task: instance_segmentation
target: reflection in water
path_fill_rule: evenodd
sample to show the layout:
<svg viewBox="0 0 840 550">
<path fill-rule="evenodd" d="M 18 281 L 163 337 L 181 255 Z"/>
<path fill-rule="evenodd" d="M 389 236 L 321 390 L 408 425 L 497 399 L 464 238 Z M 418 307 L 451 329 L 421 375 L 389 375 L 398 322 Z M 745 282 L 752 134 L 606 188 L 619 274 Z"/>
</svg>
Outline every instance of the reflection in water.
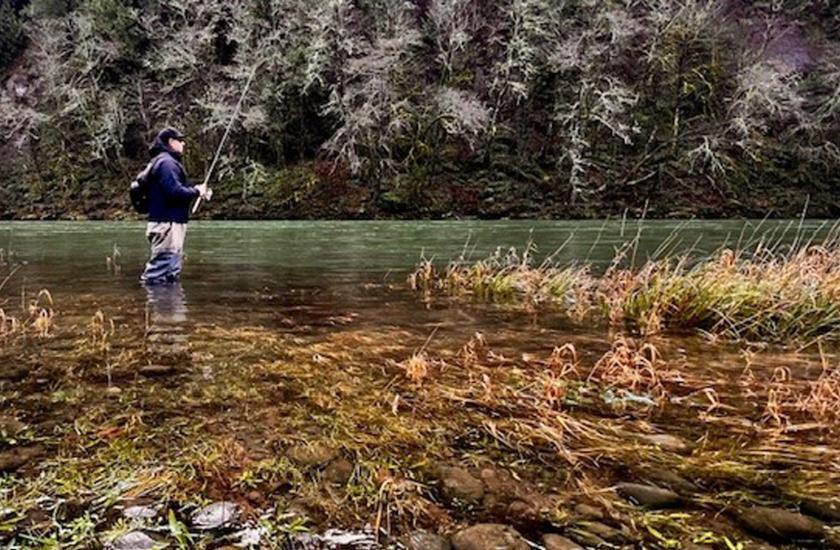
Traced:
<svg viewBox="0 0 840 550">
<path fill-rule="evenodd" d="M 188 320 L 185 294 L 180 281 L 169 284 L 153 285 L 145 286 L 146 294 L 146 331 L 148 351 L 161 355 L 176 355 L 186 352 L 187 339 L 186 326 Z"/>
</svg>

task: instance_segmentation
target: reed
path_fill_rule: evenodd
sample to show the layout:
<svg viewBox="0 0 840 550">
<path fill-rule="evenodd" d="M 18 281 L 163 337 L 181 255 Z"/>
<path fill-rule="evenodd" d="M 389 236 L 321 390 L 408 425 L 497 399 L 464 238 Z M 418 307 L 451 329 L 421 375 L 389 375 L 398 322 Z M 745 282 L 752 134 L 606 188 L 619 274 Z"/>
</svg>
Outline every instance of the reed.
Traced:
<svg viewBox="0 0 840 550">
<path fill-rule="evenodd" d="M 473 263 L 451 262 L 442 268 L 425 259 L 409 277 L 410 287 L 426 294 L 518 305 L 560 312 L 577 321 L 599 322 L 628 329 L 643 336 L 668 331 L 696 330 L 733 339 L 755 339 L 775 341 L 795 341 L 835 340 L 840 334 L 840 244 L 832 237 L 823 243 L 783 251 L 771 243 L 761 242 L 753 248 L 739 251 L 726 248 L 698 261 L 687 254 L 669 258 L 648 260 L 638 267 L 626 267 L 625 246 L 604 274 L 595 275 L 590 265 L 561 266 L 549 261 L 533 266 L 529 252 L 521 254 L 512 249 Z"/>
</svg>

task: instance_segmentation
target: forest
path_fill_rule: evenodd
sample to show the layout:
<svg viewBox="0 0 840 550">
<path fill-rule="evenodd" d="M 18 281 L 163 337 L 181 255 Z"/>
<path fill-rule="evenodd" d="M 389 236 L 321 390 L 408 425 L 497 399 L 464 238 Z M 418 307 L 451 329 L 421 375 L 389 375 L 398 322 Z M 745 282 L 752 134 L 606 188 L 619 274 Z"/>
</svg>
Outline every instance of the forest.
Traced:
<svg viewBox="0 0 840 550">
<path fill-rule="evenodd" d="M 0 169 L 5 176 L 0 192 L 0 219 L 119 219 L 132 217 L 125 189 L 148 159 L 147 146 L 157 129 L 172 124 L 189 135 L 186 168 L 199 183 L 250 76 L 253 80 L 211 183 L 217 196 L 202 212 L 212 218 L 577 218 L 640 215 L 651 217 L 835 217 L 840 210 L 835 190 L 840 153 L 840 4 L 829 0 L 358 0 L 225 2 L 220 0 L 0 0 Z"/>
</svg>

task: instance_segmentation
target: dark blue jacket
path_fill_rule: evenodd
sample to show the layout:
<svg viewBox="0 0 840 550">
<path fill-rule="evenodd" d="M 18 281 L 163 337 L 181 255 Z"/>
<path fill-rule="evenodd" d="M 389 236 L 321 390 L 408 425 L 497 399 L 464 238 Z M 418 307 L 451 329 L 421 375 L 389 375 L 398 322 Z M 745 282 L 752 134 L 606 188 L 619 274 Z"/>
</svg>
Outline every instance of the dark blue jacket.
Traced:
<svg viewBox="0 0 840 550">
<path fill-rule="evenodd" d="M 189 218 L 190 203 L 201 193 L 189 184 L 186 173 L 180 161 L 182 157 L 157 137 L 150 150 L 154 158 L 154 169 L 150 175 L 149 196 L 149 221 L 156 222 L 166 222 L 187 223 Z"/>
</svg>

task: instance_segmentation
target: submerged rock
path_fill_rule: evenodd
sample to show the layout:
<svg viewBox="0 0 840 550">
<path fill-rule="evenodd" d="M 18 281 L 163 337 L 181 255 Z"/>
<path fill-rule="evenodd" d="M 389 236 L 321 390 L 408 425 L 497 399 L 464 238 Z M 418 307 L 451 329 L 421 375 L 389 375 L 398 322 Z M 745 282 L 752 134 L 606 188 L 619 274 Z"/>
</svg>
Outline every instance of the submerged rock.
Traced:
<svg viewBox="0 0 840 550">
<path fill-rule="evenodd" d="M 580 522 L 575 526 L 597 537 L 597 538 L 608 542 L 615 543 L 624 541 L 626 538 L 623 532 L 619 530 L 602 523 L 593 521 L 591 522 Z"/>
<path fill-rule="evenodd" d="M 599 508 L 585 503 L 580 503 L 575 506 L 574 511 L 577 516 L 582 519 L 586 519 L 599 520 L 604 519 L 604 515 L 603 511 Z"/>
<path fill-rule="evenodd" d="M 135 519 L 139 520 L 146 519 L 152 519 L 158 515 L 158 507 L 154 506 L 139 505 L 127 506 L 123 511 L 123 516 L 128 519 Z"/>
<path fill-rule="evenodd" d="M 6 451 L 0 452 L 0 473 L 11 472 L 15 471 L 44 454 L 44 448 L 38 445 L 33 446 L 13 448 Z"/>
<path fill-rule="evenodd" d="M 221 501 L 209 505 L 197 511 L 192 517 L 192 523 L 195 528 L 204 531 L 215 530 L 230 527 L 238 520 L 240 513 L 239 507 L 236 503 L 225 501 Z"/>
<path fill-rule="evenodd" d="M 832 523 L 836 523 L 840 522 L 840 502 L 836 500 L 826 500 L 805 498 L 801 500 L 800 508 L 802 512 L 828 522 Z"/>
<path fill-rule="evenodd" d="M 529 550 L 529 546 L 519 533 L 511 527 L 500 524 L 479 524 L 457 532 L 452 539 L 452 545 L 455 550 Z"/>
<path fill-rule="evenodd" d="M 144 532 L 140 531 L 131 531 L 114 539 L 110 544 L 105 547 L 111 550 L 151 550 L 156 547 L 156 541 Z"/>
<path fill-rule="evenodd" d="M 447 539 L 439 535 L 425 531 L 414 531 L 405 536 L 403 543 L 407 550 L 451 550 L 451 545 Z"/>
<path fill-rule="evenodd" d="M 798 513 L 788 511 L 783 509 L 755 506 L 756 507 L 734 510 L 734 517 L 743 527 L 757 535 L 767 539 L 779 541 L 822 540 L 825 536 L 824 526 L 820 521 Z"/>
<path fill-rule="evenodd" d="M 542 544 L 546 550 L 583 550 L 583 547 L 568 538 L 554 534 L 547 534 L 542 537 Z"/>
<path fill-rule="evenodd" d="M 345 485 L 350 479 L 355 468 L 351 462 L 342 458 L 331 461 L 324 471 L 324 479 L 328 482 L 337 485 Z"/>
<path fill-rule="evenodd" d="M 15 436 L 25 431 L 26 425 L 15 418 L 6 416 L 0 416 L 0 435 L 4 435 L 10 437 Z"/>
<path fill-rule="evenodd" d="M 457 500 L 472 504 L 480 502 L 484 495 L 484 483 L 470 474 L 466 469 L 458 467 L 441 467 L 438 472 L 438 476 L 440 480 L 443 494 L 448 499 L 453 500 Z"/>
<path fill-rule="evenodd" d="M 176 373 L 175 367 L 171 365 L 146 365 L 139 368 L 139 372 L 141 375 L 151 377 L 160 376 L 164 376 Z"/>
<path fill-rule="evenodd" d="M 333 449 L 321 444 L 301 444 L 290 447 L 286 452 L 285 456 L 294 463 L 300 466 L 313 468 L 324 466 L 336 457 L 337 452 Z"/>
<path fill-rule="evenodd" d="M 689 453 L 692 447 L 684 440 L 680 437 L 668 434 L 643 434 L 638 437 L 643 441 L 657 447 L 663 450 L 678 453 Z"/>
<path fill-rule="evenodd" d="M 683 503 L 682 497 L 673 491 L 652 485 L 647 485 L 632 483 L 621 483 L 616 486 L 618 494 L 637 505 L 653 509 L 670 508 L 678 506 Z"/>
<path fill-rule="evenodd" d="M 657 485 L 685 494 L 699 492 L 700 488 L 692 482 L 684 478 L 678 474 L 670 470 L 652 470 L 644 476 L 652 481 Z"/>
</svg>

